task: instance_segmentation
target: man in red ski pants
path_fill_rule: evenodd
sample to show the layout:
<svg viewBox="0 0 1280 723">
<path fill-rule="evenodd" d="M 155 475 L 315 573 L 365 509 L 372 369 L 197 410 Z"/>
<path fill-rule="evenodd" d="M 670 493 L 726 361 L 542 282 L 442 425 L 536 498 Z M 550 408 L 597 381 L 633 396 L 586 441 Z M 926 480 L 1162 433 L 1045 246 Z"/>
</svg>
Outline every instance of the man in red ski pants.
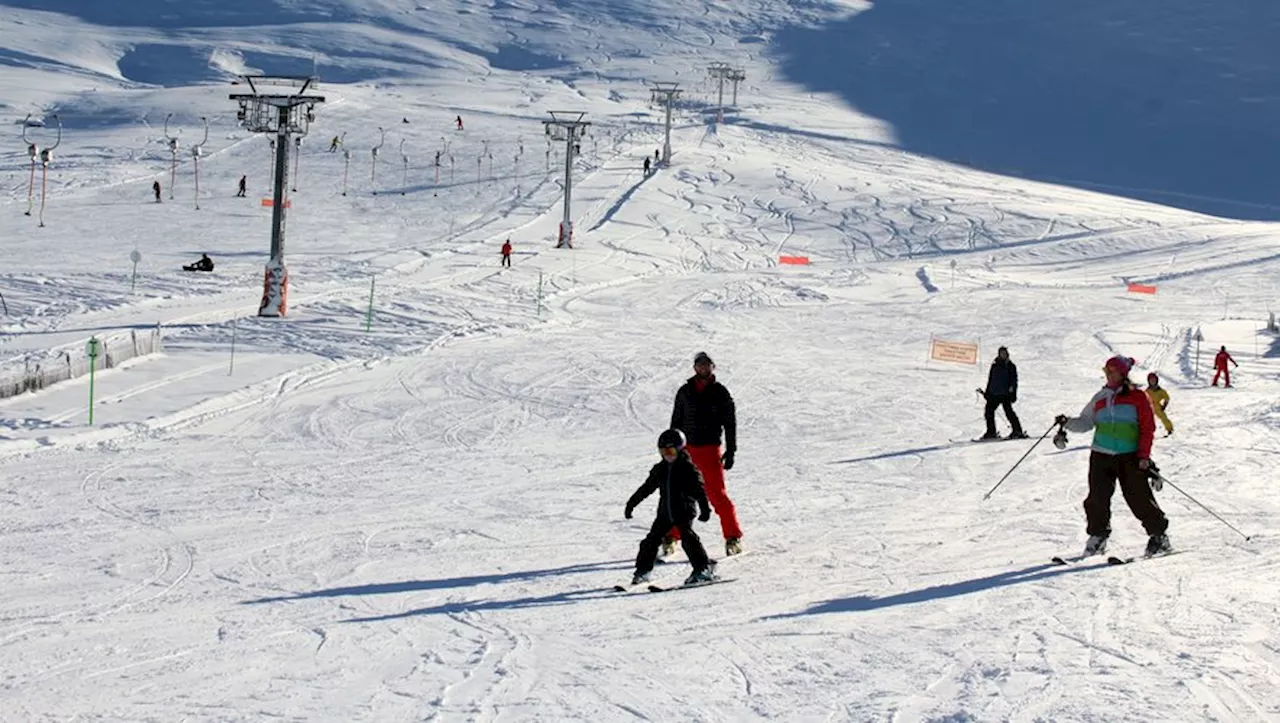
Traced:
<svg viewBox="0 0 1280 723">
<path fill-rule="evenodd" d="M 1218 380 L 1220 376 L 1224 377 L 1225 387 L 1230 388 L 1232 385 L 1230 379 L 1230 372 L 1227 365 L 1229 363 L 1238 367 L 1238 365 L 1227 351 L 1225 346 L 1221 346 L 1219 351 L 1215 357 L 1215 374 L 1213 379 L 1212 386 L 1218 386 Z"/>
<path fill-rule="evenodd" d="M 742 551 L 741 541 L 742 533 L 733 503 L 726 492 L 724 472 L 732 469 L 736 450 L 736 411 L 733 399 L 726 387 L 717 381 L 714 375 L 714 363 L 705 352 L 699 352 L 694 359 L 694 375 L 676 392 L 670 428 L 682 430 L 688 440 L 687 449 L 695 465 L 703 475 L 707 498 L 719 518 L 725 540 L 726 555 L 735 555 Z M 675 543 L 679 538 L 679 531 L 674 528 L 663 542 L 663 553 L 668 554 L 674 551 Z M 723 429 L 725 448 L 721 453 L 721 433 Z"/>
</svg>

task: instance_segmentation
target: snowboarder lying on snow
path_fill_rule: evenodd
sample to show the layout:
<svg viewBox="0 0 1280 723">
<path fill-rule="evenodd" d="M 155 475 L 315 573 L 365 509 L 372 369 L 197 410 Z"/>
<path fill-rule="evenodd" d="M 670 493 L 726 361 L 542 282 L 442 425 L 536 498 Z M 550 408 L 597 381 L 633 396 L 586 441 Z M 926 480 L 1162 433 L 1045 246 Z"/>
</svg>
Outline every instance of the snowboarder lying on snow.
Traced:
<svg viewBox="0 0 1280 723">
<path fill-rule="evenodd" d="M 680 531 L 683 548 L 694 569 L 685 584 L 715 580 L 714 566 L 692 525 L 696 511 L 698 520 L 705 522 L 710 519 L 711 509 L 707 499 L 702 476 L 685 449 L 685 438 L 681 431 L 669 428 L 659 436 L 658 446 L 663 459 L 652 467 L 646 480 L 629 499 L 625 508 L 625 518 L 631 519 L 636 506 L 655 491 L 660 493 L 657 514 L 649 532 L 640 543 L 632 585 L 647 582 L 657 559 L 658 550 L 664 535 L 674 526 Z"/>
<path fill-rule="evenodd" d="M 214 268 L 214 263 L 206 254 L 202 254 L 201 258 L 196 262 L 182 267 L 184 271 L 197 271 L 212 272 Z"/>
<path fill-rule="evenodd" d="M 1168 519 L 1158 505 L 1148 481 L 1148 471 L 1155 426 L 1154 416 L 1150 399 L 1144 391 L 1135 388 L 1127 376 L 1135 362 L 1127 357 L 1114 356 L 1105 363 L 1106 385 L 1085 406 L 1078 417 L 1058 416 L 1055 421 L 1067 430 L 1077 432 L 1094 431 L 1088 476 L 1089 493 L 1084 503 L 1089 537 L 1084 552 L 1086 556 L 1104 554 L 1111 529 L 1111 500 L 1118 480 L 1124 498 L 1133 513 L 1142 523 L 1149 537 L 1145 554 L 1150 555 L 1168 552 L 1172 549 L 1167 535 Z"/>
</svg>

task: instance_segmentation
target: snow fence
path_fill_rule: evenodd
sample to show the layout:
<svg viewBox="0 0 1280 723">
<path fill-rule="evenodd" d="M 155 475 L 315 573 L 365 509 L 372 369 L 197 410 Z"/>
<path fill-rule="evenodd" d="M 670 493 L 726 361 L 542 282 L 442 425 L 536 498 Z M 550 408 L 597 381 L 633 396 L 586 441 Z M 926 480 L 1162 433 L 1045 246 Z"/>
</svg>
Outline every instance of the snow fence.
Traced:
<svg viewBox="0 0 1280 723">
<path fill-rule="evenodd" d="M 41 390 L 54 384 L 83 376 L 89 373 L 91 361 L 87 354 L 88 339 L 77 348 L 69 347 L 52 350 L 40 356 L 32 355 L 13 363 L 11 368 L 0 369 L 0 399 L 9 398 L 28 392 Z M 132 330 L 98 337 L 99 344 L 95 367 L 99 370 L 114 368 L 126 360 L 160 352 L 162 348 L 162 331 L 158 326 L 150 330 Z"/>
</svg>

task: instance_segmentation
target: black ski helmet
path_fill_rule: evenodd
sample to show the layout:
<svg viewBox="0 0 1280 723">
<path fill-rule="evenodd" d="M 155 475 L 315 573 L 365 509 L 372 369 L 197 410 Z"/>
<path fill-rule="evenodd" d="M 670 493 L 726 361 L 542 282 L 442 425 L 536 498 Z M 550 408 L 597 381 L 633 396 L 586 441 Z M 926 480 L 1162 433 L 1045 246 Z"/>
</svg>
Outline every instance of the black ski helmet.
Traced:
<svg viewBox="0 0 1280 723">
<path fill-rule="evenodd" d="M 657 444 L 658 448 L 675 448 L 680 450 L 684 449 L 686 442 L 685 436 L 681 430 L 675 429 L 668 429 L 660 434 Z"/>
</svg>

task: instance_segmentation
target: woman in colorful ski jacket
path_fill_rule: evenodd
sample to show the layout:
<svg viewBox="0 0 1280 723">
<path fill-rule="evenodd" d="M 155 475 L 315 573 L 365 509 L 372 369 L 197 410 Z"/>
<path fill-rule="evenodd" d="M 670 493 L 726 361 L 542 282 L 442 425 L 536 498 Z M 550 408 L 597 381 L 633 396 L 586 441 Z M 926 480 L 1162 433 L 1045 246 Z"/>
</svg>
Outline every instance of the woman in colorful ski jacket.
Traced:
<svg viewBox="0 0 1280 723">
<path fill-rule="evenodd" d="M 1166 552 L 1171 549 L 1167 535 L 1168 520 L 1156 501 L 1147 476 L 1155 425 L 1151 400 L 1144 391 L 1134 387 L 1128 376 L 1135 361 L 1127 357 L 1113 356 L 1104 365 L 1107 383 L 1085 406 L 1078 417 L 1059 416 L 1056 421 L 1070 432 L 1094 431 L 1089 464 L 1089 493 L 1084 503 L 1089 537 L 1085 551 L 1085 555 L 1104 554 L 1111 529 L 1111 501 L 1117 482 L 1131 511 L 1142 523 L 1149 537 L 1147 555 Z"/>
</svg>

